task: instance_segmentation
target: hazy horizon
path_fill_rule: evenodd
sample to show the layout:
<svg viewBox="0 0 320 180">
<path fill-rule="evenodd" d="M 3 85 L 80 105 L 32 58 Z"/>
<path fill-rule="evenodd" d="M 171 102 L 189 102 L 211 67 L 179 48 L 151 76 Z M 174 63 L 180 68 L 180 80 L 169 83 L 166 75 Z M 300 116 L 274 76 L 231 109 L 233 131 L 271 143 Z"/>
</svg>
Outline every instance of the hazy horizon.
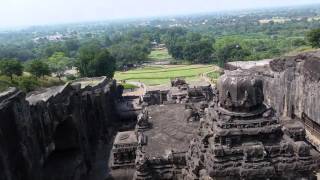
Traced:
<svg viewBox="0 0 320 180">
<path fill-rule="evenodd" d="M 146 0 L 136 0 L 134 1 L 118 0 L 63 0 L 1 0 L 0 7 L 0 28 L 37 25 L 44 25 L 81 22 L 100 21 L 119 19 L 141 18 L 165 16 L 201 13 L 226 11 L 233 10 L 250 9 L 267 8 L 304 5 L 320 3 L 320 0 L 258 0 L 223 0 L 225 1 L 209 0 L 162 0 L 157 2 Z"/>
</svg>

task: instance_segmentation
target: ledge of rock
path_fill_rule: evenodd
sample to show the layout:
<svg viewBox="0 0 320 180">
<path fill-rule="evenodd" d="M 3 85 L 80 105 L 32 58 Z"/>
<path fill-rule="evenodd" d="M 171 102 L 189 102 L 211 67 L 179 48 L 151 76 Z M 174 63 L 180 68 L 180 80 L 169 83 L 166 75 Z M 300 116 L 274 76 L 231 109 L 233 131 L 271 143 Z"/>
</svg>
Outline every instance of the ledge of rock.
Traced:
<svg viewBox="0 0 320 180">
<path fill-rule="evenodd" d="M 116 117 L 114 109 L 114 103 L 117 96 L 115 81 L 103 77 L 99 78 L 86 78 L 61 86 L 54 87 L 32 93 L 27 95 L 21 91 L 15 88 L 11 88 L 0 94 L 0 180 L 39 180 L 43 179 L 50 180 L 71 180 L 84 179 L 91 169 L 94 162 L 98 145 L 100 140 L 110 140 Z"/>
<path fill-rule="evenodd" d="M 320 104 L 320 61 L 320 51 L 304 53 L 294 56 L 280 58 L 269 61 L 264 60 L 263 63 L 257 63 L 249 68 L 247 68 L 250 62 L 236 62 L 228 63 L 227 68 L 229 70 L 233 70 L 238 68 L 243 69 L 249 69 L 254 71 L 262 77 L 264 81 L 264 99 L 267 104 L 274 108 L 283 116 L 303 118 L 305 116 L 317 123 L 320 124 L 320 110 L 319 112 Z"/>
</svg>

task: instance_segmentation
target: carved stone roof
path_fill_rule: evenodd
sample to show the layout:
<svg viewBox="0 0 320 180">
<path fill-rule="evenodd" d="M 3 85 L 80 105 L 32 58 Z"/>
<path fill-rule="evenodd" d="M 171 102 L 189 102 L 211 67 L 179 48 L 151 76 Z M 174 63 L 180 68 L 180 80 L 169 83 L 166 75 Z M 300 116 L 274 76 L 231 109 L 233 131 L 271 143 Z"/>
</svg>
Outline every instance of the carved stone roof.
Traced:
<svg viewBox="0 0 320 180">
<path fill-rule="evenodd" d="M 223 108 L 234 111 L 243 112 L 248 112 L 258 106 L 261 106 L 263 102 L 263 84 L 261 80 L 249 73 L 250 72 L 237 70 L 229 72 L 219 78 L 217 86 L 219 93 L 219 98 L 220 104 Z"/>
<path fill-rule="evenodd" d="M 118 145 L 131 144 L 136 144 L 134 143 L 138 144 L 137 135 L 136 137 L 135 131 L 126 131 L 122 132 L 118 132 L 118 134 L 117 134 L 115 139 L 114 144 Z"/>
</svg>

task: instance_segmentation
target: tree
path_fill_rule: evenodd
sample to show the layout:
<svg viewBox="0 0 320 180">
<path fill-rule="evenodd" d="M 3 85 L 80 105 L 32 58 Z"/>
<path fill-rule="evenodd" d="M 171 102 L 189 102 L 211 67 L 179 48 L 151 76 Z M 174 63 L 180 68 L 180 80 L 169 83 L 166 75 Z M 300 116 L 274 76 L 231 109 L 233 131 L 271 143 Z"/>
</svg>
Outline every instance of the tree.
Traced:
<svg viewBox="0 0 320 180">
<path fill-rule="evenodd" d="M 173 58 L 178 59 L 182 59 L 187 60 L 193 63 L 208 63 L 212 61 L 214 50 L 212 45 L 215 41 L 213 37 L 207 35 L 205 36 L 200 35 L 202 34 L 192 32 L 184 33 L 180 30 L 178 29 L 174 31 L 169 31 L 167 36 L 166 39 L 166 43 L 168 50 L 169 54 L 172 55 Z"/>
<path fill-rule="evenodd" d="M 49 67 L 44 61 L 40 60 L 32 60 L 29 64 L 28 68 L 27 68 L 30 73 L 39 78 L 40 77 L 44 77 L 46 75 L 50 75 L 50 71 Z"/>
<path fill-rule="evenodd" d="M 292 45 L 296 47 L 298 47 L 303 46 L 307 44 L 305 40 L 303 39 L 298 38 L 300 39 L 295 39 L 292 41 Z"/>
<path fill-rule="evenodd" d="M 190 32 L 186 34 L 186 38 L 187 42 L 191 43 L 200 41 L 202 37 L 201 34 L 197 33 Z"/>
<path fill-rule="evenodd" d="M 189 60 L 194 63 L 207 63 L 211 62 L 213 53 L 214 51 L 210 42 L 203 40 L 199 41 L 198 41 L 191 43 L 186 43 L 185 47 L 184 48 L 184 59 Z"/>
<path fill-rule="evenodd" d="M 41 85 L 39 83 L 35 77 L 29 76 L 22 76 L 20 77 L 19 77 L 17 81 L 18 81 L 18 85 L 19 89 L 24 90 L 22 91 L 29 92 L 34 90 Z"/>
<path fill-rule="evenodd" d="M 109 36 L 105 36 L 104 42 L 104 46 L 107 47 L 111 46 L 112 44 L 112 42 Z"/>
<path fill-rule="evenodd" d="M 250 55 L 250 53 L 248 50 L 244 49 L 238 44 L 229 44 L 231 45 L 226 45 L 224 48 L 220 49 L 218 55 L 219 61 L 219 65 L 220 67 L 224 67 L 225 63 L 235 61 L 240 61 L 244 59 L 245 57 Z"/>
<path fill-rule="evenodd" d="M 93 77 L 98 76 L 107 76 L 108 78 L 112 78 L 114 74 L 116 67 L 116 62 L 114 58 L 115 57 L 112 57 L 107 49 L 100 49 L 99 47 L 93 46 L 89 46 L 81 49 L 80 54 L 80 56 L 78 64 L 78 68 L 81 76 Z"/>
<path fill-rule="evenodd" d="M 78 39 L 74 38 L 71 38 L 67 39 L 64 43 L 64 45 L 66 50 L 65 54 L 70 57 L 75 57 L 75 56 L 77 52 L 80 47 L 80 41 Z"/>
<path fill-rule="evenodd" d="M 64 73 L 67 69 L 71 67 L 72 63 L 72 60 L 70 58 L 66 57 L 65 56 L 63 52 L 56 52 L 50 57 L 48 59 L 47 63 L 51 72 L 56 74 L 57 78 L 58 77 L 60 81 L 61 79 L 61 78 L 64 74 Z"/>
<path fill-rule="evenodd" d="M 308 31 L 307 38 L 312 47 L 314 47 L 319 48 L 320 46 L 320 27 L 319 29 L 315 29 L 310 31 L 309 33 Z"/>
<path fill-rule="evenodd" d="M 53 43 L 49 43 L 44 50 L 44 57 L 48 57 L 52 56 L 55 52 L 65 52 L 69 51 L 67 49 L 62 42 L 51 42 Z"/>
<path fill-rule="evenodd" d="M 176 43 L 176 44 L 171 46 L 168 48 L 169 54 L 171 54 L 174 59 L 183 59 L 184 55 L 184 47 L 182 43 Z"/>
<path fill-rule="evenodd" d="M 215 51 L 212 46 L 212 41 L 207 40 L 203 40 L 199 42 L 199 48 L 198 57 L 196 59 L 197 62 L 195 63 L 209 63 L 213 61 L 213 56 Z"/>
<path fill-rule="evenodd" d="M 1 60 L 0 63 L 0 73 L 3 75 L 9 76 L 11 78 L 11 82 L 13 78 L 13 75 L 21 76 L 23 72 L 23 67 L 20 61 L 16 60 Z"/>
<path fill-rule="evenodd" d="M 115 59 L 111 56 L 107 49 L 102 49 L 95 57 L 89 64 L 89 76 L 106 76 L 109 78 L 113 78 L 116 67 Z"/>
<path fill-rule="evenodd" d="M 173 29 L 168 29 L 165 36 L 164 37 L 164 41 L 168 50 L 169 54 L 175 59 L 183 59 L 183 51 L 185 44 L 186 39 L 185 37 L 187 33 L 187 32 L 185 29 L 181 28 L 171 28 Z M 190 39 L 192 39 L 192 34 L 190 34 Z"/>
<path fill-rule="evenodd" d="M 123 41 L 123 42 L 113 45 L 109 48 L 110 51 L 112 55 L 116 60 L 117 64 L 117 66 L 121 68 L 122 67 L 125 65 L 130 64 L 137 64 L 142 62 L 147 59 L 147 57 L 150 52 L 146 44 L 140 43 L 141 44 L 127 41 Z"/>
<path fill-rule="evenodd" d="M 78 39 L 74 38 L 69 38 L 71 39 L 67 39 L 65 42 L 65 47 L 67 48 L 68 52 L 75 51 L 77 51 L 79 49 L 80 45 L 80 43 Z"/>
<path fill-rule="evenodd" d="M 86 77 L 84 76 L 89 76 L 89 65 L 90 61 L 92 61 L 95 57 L 95 55 L 99 52 L 100 48 L 100 46 L 96 43 L 91 42 L 91 43 L 83 45 L 80 49 L 79 52 L 79 60 L 77 64 L 78 69 L 81 76 Z"/>
</svg>

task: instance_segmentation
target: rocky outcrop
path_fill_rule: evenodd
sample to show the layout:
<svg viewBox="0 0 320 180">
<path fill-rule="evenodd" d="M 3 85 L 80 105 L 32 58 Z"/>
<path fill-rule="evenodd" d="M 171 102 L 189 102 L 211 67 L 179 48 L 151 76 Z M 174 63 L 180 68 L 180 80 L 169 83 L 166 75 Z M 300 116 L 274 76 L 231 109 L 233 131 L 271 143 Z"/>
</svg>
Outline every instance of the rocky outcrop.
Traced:
<svg viewBox="0 0 320 180">
<path fill-rule="evenodd" d="M 264 90 L 265 102 L 275 109 L 280 115 L 285 116 L 293 117 L 295 116 L 301 118 L 303 114 L 319 124 L 320 124 L 320 110 L 319 112 L 320 104 L 320 61 L 320 51 L 305 53 L 296 56 L 288 57 L 284 57 L 272 60 L 265 60 L 260 63 L 254 62 L 236 62 L 228 63 L 228 70 L 233 70 L 238 68 L 243 69 L 249 69 L 254 71 L 261 75 L 264 80 Z"/>
<path fill-rule="evenodd" d="M 320 51 L 317 51 L 300 54 L 295 56 L 278 58 L 271 61 L 262 61 L 261 63 L 251 62 L 237 62 L 229 63 L 228 70 L 233 70 L 238 68 L 243 69 L 249 69 L 260 75 L 263 80 L 264 98 L 265 103 L 273 107 L 280 116 L 301 120 L 304 124 L 307 131 L 307 137 L 312 144 L 320 151 L 320 70 Z"/>
<path fill-rule="evenodd" d="M 0 180 L 38 180 L 43 179 L 50 180 L 69 179 L 67 180 L 85 179 L 94 162 L 97 148 L 100 140 L 109 140 L 114 130 L 115 119 L 114 108 L 114 100 L 117 96 L 116 91 L 116 82 L 103 78 L 87 78 L 61 86 L 51 88 L 38 92 L 34 92 L 26 98 L 26 94 L 17 89 L 12 88 L 0 95 Z"/>
<path fill-rule="evenodd" d="M 287 57 L 276 59 L 270 62 L 270 68 L 269 73 L 263 76 L 265 80 L 264 83 L 264 87 L 265 101 L 277 110 L 282 115 L 292 117 L 296 116 L 300 118 L 304 114 L 314 121 L 320 124 L 320 110 L 319 112 L 320 104 L 320 59 L 315 52 L 308 54 L 303 54 L 292 57 Z"/>
</svg>

